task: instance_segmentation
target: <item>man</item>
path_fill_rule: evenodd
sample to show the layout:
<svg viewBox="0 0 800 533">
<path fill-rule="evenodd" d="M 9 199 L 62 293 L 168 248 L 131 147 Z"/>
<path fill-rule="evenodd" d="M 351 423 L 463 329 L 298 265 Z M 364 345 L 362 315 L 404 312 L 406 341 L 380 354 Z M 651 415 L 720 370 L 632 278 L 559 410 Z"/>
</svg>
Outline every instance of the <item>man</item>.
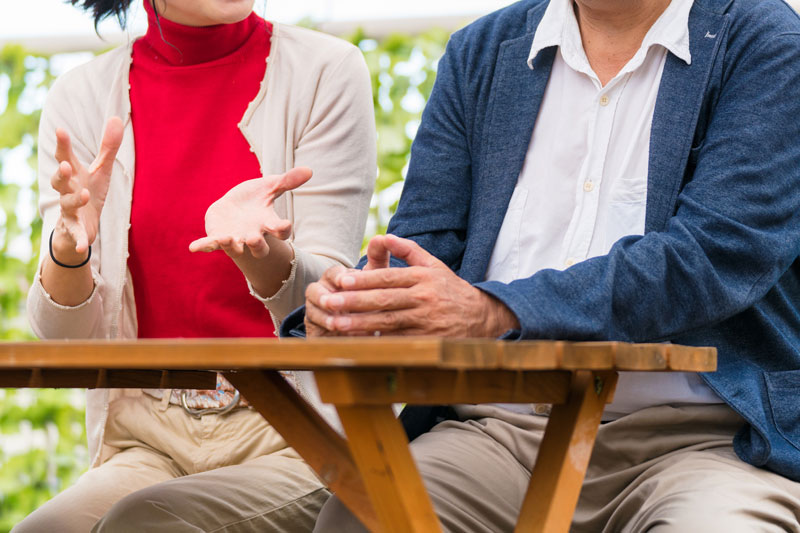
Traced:
<svg viewBox="0 0 800 533">
<path fill-rule="evenodd" d="M 404 193 L 387 235 L 372 239 L 363 271 L 332 270 L 308 290 L 305 323 L 309 335 L 420 334 L 538 339 L 613 340 L 717 346 L 719 371 L 703 375 L 623 373 L 614 402 L 607 408 L 573 522 L 573 531 L 800 531 L 800 69 L 800 20 L 784 2 L 767 0 L 525 0 L 484 18 L 452 36 L 413 147 Z M 456 406 L 457 419 L 441 423 L 412 442 L 412 450 L 446 531 L 509 531 L 513 527 L 546 419 L 527 406 Z M 317 531 L 356 531 L 360 526 L 334 498 L 319 517 Z"/>
</svg>

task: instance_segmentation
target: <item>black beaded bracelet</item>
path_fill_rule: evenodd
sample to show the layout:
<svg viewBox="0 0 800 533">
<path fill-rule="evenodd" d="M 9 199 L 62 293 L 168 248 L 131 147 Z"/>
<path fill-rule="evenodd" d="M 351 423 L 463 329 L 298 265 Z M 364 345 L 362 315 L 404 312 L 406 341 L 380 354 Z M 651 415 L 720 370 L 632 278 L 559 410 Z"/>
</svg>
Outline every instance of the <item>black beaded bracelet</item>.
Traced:
<svg viewBox="0 0 800 533">
<path fill-rule="evenodd" d="M 74 269 L 79 268 L 85 266 L 89 262 L 91 258 L 92 252 L 91 245 L 88 250 L 88 255 L 85 261 L 77 265 L 69 265 L 62 263 L 55 258 L 53 251 L 53 241 L 54 229 L 53 229 L 50 236 L 49 241 L 49 250 L 50 256 L 53 262 L 60 267 Z"/>
</svg>

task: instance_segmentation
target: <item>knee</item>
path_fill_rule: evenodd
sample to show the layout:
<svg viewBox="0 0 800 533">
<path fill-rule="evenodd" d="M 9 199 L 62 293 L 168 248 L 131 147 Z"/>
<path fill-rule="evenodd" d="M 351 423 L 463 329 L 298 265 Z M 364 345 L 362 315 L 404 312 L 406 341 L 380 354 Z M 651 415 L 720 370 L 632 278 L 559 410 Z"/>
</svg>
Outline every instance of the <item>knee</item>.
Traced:
<svg viewBox="0 0 800 533">
<path fill-rule="evenodd" d="M 93 533 L 101 532 L 106 533 L 136 533 L 149 530 L 145 523 L 152 525 L 158 522 L 158 515 L 170 516 L 170 514 L 159 500 L 155 499 L 144 489 L 129 495 L 115 503 L 101 519 L 97 522 L 92 530 Z"/>
<path fill-rule="evenodd" d="M 366 533 L 367 529 L 362 524 L 336 496 L 331 496 L 321 509 L 314 529 L 314 533 Z"/>
<path fill-rule="evenodd" d="M 45 531 L 63 531 L 63 525 L 60 518 L 53 513 L 49 513 L 43 509 L 39 509 L 26 517 L 26 518 L 11 529 L 11 533 L 35 533 Z"/>
<path fill-rule="evenodd" d="M 707 533 L 751 533 L 755 531 L 773 531 L 767 523 L 761 521 L 755 516 L 745 516 L 739 513 L 731 512 L 720 512 L 713 510 L 696 507 L 692 508 L 676 509 L 666 512 L 660 517 L 656 518 L 640 529 L 634 529 L 646 533 L 683 533 L 697 531 Z M 784 531 L 783 527 L 775 527 L 774 532 Z"/>
<path fill-rule="evenodd" d="M 57 498 L 46 503 L 12 528 L 11 533 L 39 533 L 47 531 L 56 531 L 66 533 L 85 533 L 97 520 L 98 516 L 85 508 L 71 510 L 64 506 L 60 506 Z"/>
</svg>

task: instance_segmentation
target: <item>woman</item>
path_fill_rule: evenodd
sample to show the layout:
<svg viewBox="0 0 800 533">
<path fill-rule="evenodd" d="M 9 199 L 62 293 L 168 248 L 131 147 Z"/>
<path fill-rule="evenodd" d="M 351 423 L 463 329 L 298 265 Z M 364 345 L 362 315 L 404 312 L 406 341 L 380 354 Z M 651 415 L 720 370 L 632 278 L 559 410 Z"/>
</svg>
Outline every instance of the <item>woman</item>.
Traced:
<svg viewBox="0 0 800 533">
<path fill-rule="evenodd" d="M 43 339 L 268 336 L 288 312 L 303 303 L 304 289 L 332 264 L 351 265 L 359 251 L 375 174 L 375 139 L 370 80 L 362 56 L 353 45 L 307 30 L 266 22 L 252 12 L 253 0 L 144 0 L 150 21 L 146 36 L 62 76 L 52 87 L 41 119 L 39 157 L 43 242 L 41 267 L 28 297 L 29 318 L 36 334 Z M 216 391 L 100 390 L 88 392 L 87 423 L 92 467 L 80 480 L 20 523 L 15 531 L 186 531 L 308 531 L 328 493 L 308 467 L 226 381 L 219 377 Z M 123 17 L 131 1 L 73 0 L 100 19 L 111 14 Z"/>
</svg>

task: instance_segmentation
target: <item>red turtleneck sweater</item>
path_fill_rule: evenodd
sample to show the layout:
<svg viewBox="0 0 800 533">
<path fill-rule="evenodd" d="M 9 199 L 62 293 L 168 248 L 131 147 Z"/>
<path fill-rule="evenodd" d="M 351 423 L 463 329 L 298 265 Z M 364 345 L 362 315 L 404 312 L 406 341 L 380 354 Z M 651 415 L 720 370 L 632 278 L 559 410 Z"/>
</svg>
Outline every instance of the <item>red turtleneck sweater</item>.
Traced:
<svg viewBox="0 0 800 533">
<path fill-rule="evenodd" d="M 149 1 L 144 1 L 150 19 L 147 34 L 134 43 L 130 82 L 130 92 L 136 160 L 130 230 L 128 263 L 134 287 L 140 338 L 187 337 L 273 336 L 273 326 L 265 306 L 249 295 L 245 279 L 233 262 L 222 252 L 191 254 L 188 249 L 189 242 L 205 235 L 204 218 L 207 207 L 239 182 L 261 176 L 258 161 L 237 126 L 250 102 L 256 97 L 265 73 L 272 26 L 254 13 L 240 23 L 199 28 L 183 26 L 160 17 L 161 35 Z"/>
</svg>

